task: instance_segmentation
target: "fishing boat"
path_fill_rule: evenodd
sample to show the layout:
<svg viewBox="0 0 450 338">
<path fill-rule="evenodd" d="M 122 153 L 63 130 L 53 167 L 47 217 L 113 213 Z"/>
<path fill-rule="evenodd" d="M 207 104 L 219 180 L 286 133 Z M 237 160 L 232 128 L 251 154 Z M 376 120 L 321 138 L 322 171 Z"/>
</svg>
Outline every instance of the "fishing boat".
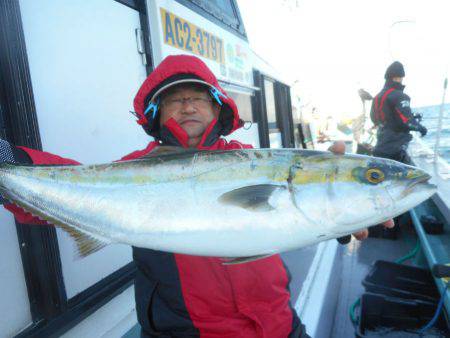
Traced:
<svg viewBox="0 0 450 338">
<path fill-rule="evenodd" d="M 236 102 L 246 125 L 230 137 L 259 148 L 319 148 L 312 125 L 293 112 L 291 85 L 287 79 L 251 49 L 236 0 L 215 1 L 199 0 L 105 0 L 93 1 L 7 0 L 0 3 L 0 137 L 14 144 L 48 151 L 86 163 L 112 161 L 147 144 L 149 136 L 138 132 L 131 113 L 133 95 L 143 80 L 166 55 L 186 53 L 198 56 L 217 74 L 221 85 Z M 380 327 L 389 330 L 389 325 L 370 323 L 370 319 L 382 316 L 388 309 L 403 305 L 399 292 L 394 297 L 369 289 L 366 277 L 380 266 L 390 266 L 389 275 L 406 267 L 421 267 L 436 290 L 431 301 L 425 298 L 426 306 L 414 297 L 409 306 L 426 307 L 428 312 L 416 324 L 419 328 L 431 321 L 441 299 L 444 305 L 433 333 L 445 335 L 448 330 L 450 307 L 450 294 L 444 285 L 445 264 L 450 263 L 450 199 L 447 162 L 431 154 L 429 148 L 418 140 L 409 149 L 416 165 L 432 173 L 439 190 L 433 198 L 413 210 L 402 219 L 402 229 L 395 240 L 384 238 L 382 234 L 360 242 L 353 240 L 344 245 L 333 240 L 282 254 L 282 258 L 291 273 L 290 288 L 293 306 L 312 337 L 376 337 Z M 128 245 L 110 245 L 85 258 L 74 260 L 74 243 L 68 234 L 52 227 L 34 227 L 16 222 L 10 214 L 1 210 L 0 244 L 0 337 L 140 337 L 136 315 L 133 282 L 136 269 Z M 432 216 L 442 224 L 443 232 L 436 234 L 426 233 L 423 216 Z M 202 37 L 203 49 L 198 40 L 188 39 L 190 31 Z M 375 307 L 383 300 L 384 307 Z M 349 152 L 352 143 L 348 138 Z"/>
</svg>

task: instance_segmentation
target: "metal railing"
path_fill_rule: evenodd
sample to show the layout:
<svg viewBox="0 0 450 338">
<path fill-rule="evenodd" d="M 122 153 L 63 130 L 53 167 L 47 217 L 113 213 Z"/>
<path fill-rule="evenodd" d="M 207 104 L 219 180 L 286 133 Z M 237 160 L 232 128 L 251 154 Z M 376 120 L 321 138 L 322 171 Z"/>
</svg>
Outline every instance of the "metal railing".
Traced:
<svg viewBox="0 0 450 338">
<path fill-rule="evenodd" d="M 442 102 L 440 107 L 440 111 L 439 113 L 437 130 L 436 135 L 436 141 L 434 149 L 434 161 L 437 162 L 439 157 L 438 150 L 439 150 L 441 134 L 442 130 L 442 126 L 444 109 L 446 92 L 447 90 L 448 80 L 449 79 L 445 78 L 444 83 L 443 93 Z"/>
</svg>

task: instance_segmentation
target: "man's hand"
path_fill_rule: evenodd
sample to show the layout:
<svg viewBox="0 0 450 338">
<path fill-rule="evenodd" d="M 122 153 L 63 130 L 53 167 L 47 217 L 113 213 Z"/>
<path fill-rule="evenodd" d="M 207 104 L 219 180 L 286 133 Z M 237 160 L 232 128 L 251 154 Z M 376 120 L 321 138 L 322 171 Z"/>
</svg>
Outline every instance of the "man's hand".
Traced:
<svg viewBox="0 0 450 338">
<path fill-rule="evenodd" d="M 410 131 L 416 131 L 420 133 L 423 138 L 427 133 L 428 132 L 427 128 L 420 123 L 419 122 L 418 120 L 413 118 L 408 121 L 407 126 L 408 127 Z"/>
<path fill-rule="evenodd" d="M 421 137 L 424 137 L 427 133 L 427 128 L 424 126 L 420 124 L 419 123 L 418 130 L 418 131 L 421 135 Z"/>
<path fill-rule="evenodd" d="M 369 233 L 368 229 L 364 229 L 353 234 L 353 236 L 358 240 L 363 240 L 367 238 L 369 234 Z M 391 219 L 381 224 L 386 228 L 393 228 L 395 225 L 394 221 Z"/>
<path fill-rule="evenodd" d="M 343 155 L 345 152 L 345 145 L 344 141 L 336 141 L 327 149 L 335 154 L 339 155 Z"/>
<path fill-rule="evenodd" d="M 333 144 L 328 150 L 338 155 L 343 155 L 345 152 L 345 143 L 342 141 L 337 141 L 333 143 Z M 352 234 L 358 240 L 363 240 L 367 238 L 369 234 L 369 233 L 368 229 L 365 229 Z M 385 227 L 388 228 L 393 228 L 395 225 L 394 221 L 391 219 L 381 224 Z M 345 244 L 344 240 L 339 242 L 343 242 L 340 244 Z"/>
</svg>

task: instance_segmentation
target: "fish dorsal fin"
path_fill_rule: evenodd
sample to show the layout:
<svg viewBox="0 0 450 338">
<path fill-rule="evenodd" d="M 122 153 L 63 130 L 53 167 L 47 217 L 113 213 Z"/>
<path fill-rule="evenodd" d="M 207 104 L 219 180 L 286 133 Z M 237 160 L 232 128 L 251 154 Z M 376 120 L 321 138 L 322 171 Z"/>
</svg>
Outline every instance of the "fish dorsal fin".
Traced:
<svg viewBox="0 0 450 338">
<path fill-rule="evenodd" d="M 275 190 L 285 187 L 279 185 L 267 184 L 260 184 L 258 185 L 253 185 L 235 189 L 224 194 L 219 197 L 219 202 L 229 205 L 236 206 L 252 211 L 269 211 L 274 209 L 268 202 L 269 198 Z"/>
<path fill-rule="evenodd" d="M 147 154 L 140 158 L 152 158 L 164 155 L 170 155 L 186 153 L 192 153 L 199 152 L 199 150 L 197 149 L 188 149 L 176 146 L 157 146 Z"/>
<path fill-rule="evenodd" d="M 58 224 L 56 225 L 66 232 L 74 239 L 77 246 L 77 257 L 83 258 L 95 252 L 96 252 L 104 247 L 110 243 L 103 240 L 100 240 L 82 232 L 74 228 L 64 224 Z"/>
<path fill-rule="evenodd" d="M 228 259 L 230 258 L 224 258 L 224 263 L 223 261 L 222 265 L 233 265 L 251 262 L 269 257 L 273 255 L 274 254 L 262 254 L 260 255 L 251 256 L 243 257 L 239 257 Z"/>
</svg>

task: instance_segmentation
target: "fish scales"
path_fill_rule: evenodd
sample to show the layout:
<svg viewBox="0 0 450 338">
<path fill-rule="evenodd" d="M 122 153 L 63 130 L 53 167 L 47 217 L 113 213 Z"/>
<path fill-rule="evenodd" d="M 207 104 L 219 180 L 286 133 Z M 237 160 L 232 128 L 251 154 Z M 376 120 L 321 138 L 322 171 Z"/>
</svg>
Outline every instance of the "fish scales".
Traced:
<svg viewBox="0 0 450 338">
<path fill-rule="evenodd" d="M 179 152 L 173 154 L 157 155 L 137 160 L 85 166 L 26 166 L 0 165 L 0 190 L 5 197 L 42 218 L 80 231 L 104 242 L 121 243 L 158 250 L 197 255 L 228 257 L 259 256 L 290 250 L 347 234 L 395 216 L 416 205 L 433 194 L 436 188 L 426 182 L 429 176 L 419 169 L 389 160 L 357 155 L 334 155 L 330 153 L 290 149 L 247 149 L 231 151 Z"/>
</svg>

